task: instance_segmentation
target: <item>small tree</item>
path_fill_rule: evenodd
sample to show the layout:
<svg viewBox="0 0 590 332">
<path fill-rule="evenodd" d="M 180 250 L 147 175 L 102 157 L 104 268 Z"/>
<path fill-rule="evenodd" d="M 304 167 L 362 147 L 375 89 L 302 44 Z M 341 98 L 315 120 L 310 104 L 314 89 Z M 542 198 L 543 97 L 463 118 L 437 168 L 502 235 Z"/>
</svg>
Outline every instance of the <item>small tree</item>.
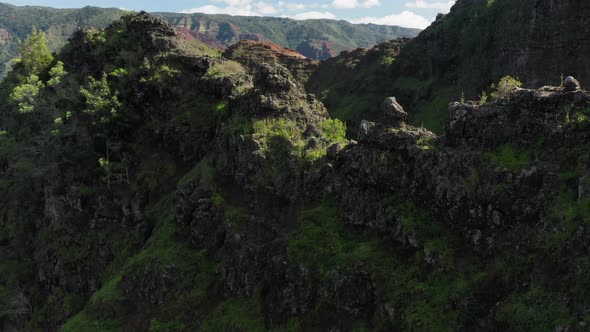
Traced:
<svg viewBox="0 0 590 332">
<path fill-rule="evenodd" d="M 120 117 L 119 110 L 121 104 L 118 99 L 118 91 L 112 92 L 107 81 L 107 75 L 103 74 L 102 78 L 99 81 L 90 76 L 87 88 L 82 87 L 79 92 L 86 98 L 86 108 L 83 112 L 91 116 L 92 124 L 100 128 L 101 132 L 99 135 L 105 139 L 105 157 L 99 159 L 99 166 L 105 171 L 107 183 L 110 189 L 112 179 L 117 178 L 116 172 L 120 170 L 123 161 L 116 163 L 111 160 L 111 153 L 120 150 L 120 143 L 113 142 L 109 134 L 109 127 L 114 119 Z M 125 163 L 124 168 L 128 175 L 128 170 Z"/>
<path fill-rule="evenodd" d="M 37 74 L 51 63 L 54 58 L 48 46 L 45 33 L 33 27 L 32 32 L 24 41 L 19 43 L 19 50 L 21 54 L 21 61 L 25 69 L 28 74 Z"/>
</svg>

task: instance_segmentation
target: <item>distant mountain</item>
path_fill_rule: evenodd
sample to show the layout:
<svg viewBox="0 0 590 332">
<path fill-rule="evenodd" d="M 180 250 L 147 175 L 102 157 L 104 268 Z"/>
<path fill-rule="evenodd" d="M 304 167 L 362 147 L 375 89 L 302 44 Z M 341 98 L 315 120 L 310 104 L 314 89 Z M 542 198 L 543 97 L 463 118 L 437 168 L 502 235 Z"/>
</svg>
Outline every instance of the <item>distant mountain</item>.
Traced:
<svg viewBox="0 0 590 332">
<path fill-rule="evenodd" d="M 370 47 L 378 43 L 399 37 L 415 37 L 420 30 L 393 26 L 365 25 L 355 25 L 345 21 L 323 20 L 312 20 L 300 21 L 284 18 L 260 17 L 246 17 L 223 15 L 189 14 L 159 13 L 157 15 L 167 20 L 190 37 L 200 41 L 212 47 L 222 49 L 243 40 L 265 40 L 294 49 L 306 56 L 315 59 L 325 59 L 336 55 L 344 50 L 350 50 L 360 47 Z M 0 2 L 0 76 L 3 76 L 10 61 L 18 55 L 17 41 L 26 37 L 34 26 L 46 32 L 52 50 L 58 50 L 79 26 L 103 28 L 122 15 L 124 11 L 114 8 L 85 7 L 80 9 L 61 9 L 33 6 L 16 6 Z"/>
<path fill-rule="evenodd" d="M 208 41 L 213 40 L 226 47 L 236 43 L 241 40 L 267 40 L 283 46 L 291 48 L 312 59 L 326 59 L 334 56 L 345 50 L 352 50 L 360 47 L 367 48 L 379 43 L 401 37 L 415 37 L 421 30 L 392 26 L 385 26 L 370 24 L 352 24 L 346 21 L 324 20 L 325 19 L 298 21 L 286 18 L 268 17 L 254 17 L 219 15 L 157 13 L 162 17 L 178 28 L 186 29 L 193 32 L 196 37 L 212 46 Z"/>
</svg>

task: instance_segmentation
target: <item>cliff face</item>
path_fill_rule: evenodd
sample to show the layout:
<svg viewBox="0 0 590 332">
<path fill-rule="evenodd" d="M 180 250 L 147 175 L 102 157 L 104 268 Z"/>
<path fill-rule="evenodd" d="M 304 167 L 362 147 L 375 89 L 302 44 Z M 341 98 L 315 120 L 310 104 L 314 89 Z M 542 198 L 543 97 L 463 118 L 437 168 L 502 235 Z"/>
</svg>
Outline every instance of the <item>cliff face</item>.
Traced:
<svg viewBox="0 0 590 332">
<path fill-rule="evenodd" d="M 530 1 L 530 7 L 523 7 L 522 11 L 518 13 L 518 19 L 525 22 L 519 40 L 507 45 L 500 45 L 498 64 L 508 63 L 507 72 L 513 71 L 517 76 L 522 77 L 523 81 L 532 86 L 540 86 L 549 81 L 557 83 L 557 77 L 564 75 L 575 75 L 584 82 L 590 81 L 590 66 L 583 55 L 590 53 L 590 3 L 578 0 L 579 1 Z M 517 32 L 503 30 L 504 33 Z M 500 24 L 509 22 L 504 20 Z"/>
<path fill-rule="evenodd" d="M 558 84 L 561 76 L 574 75 L 584 81 L 589 79 L 589 67 L 583 56 L 589 52 L 590 42 L 590 32 L 588 25 L 590 6 L 587 2 L 575 0 L 557 1 L 548 0 L 540 1 L 531 0 L 517 1 L 498 0 L 493 2 L 479 1 L 458 1 L 449 14 L 442 17 L 405 48 L 400 59 L 400 73 L 415 72 L 425 79 L 432 78 L 452 82 L 458 85 L 467 93 L 478 93 L 503 76 L 510 75 L 520 78 L 526 85 L 538 87 L 548 83 Z"/>
</svg>

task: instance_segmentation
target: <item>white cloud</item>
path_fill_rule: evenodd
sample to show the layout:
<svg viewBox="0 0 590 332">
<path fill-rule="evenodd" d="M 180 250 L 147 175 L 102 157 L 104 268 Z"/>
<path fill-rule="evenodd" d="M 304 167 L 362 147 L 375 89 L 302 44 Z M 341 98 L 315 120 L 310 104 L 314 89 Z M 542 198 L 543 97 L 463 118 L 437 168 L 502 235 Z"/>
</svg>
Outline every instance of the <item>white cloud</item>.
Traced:
<svg viewBox="0 0 590 332">
<path fill-rule="evenodd" d="M 311 12 L 306 12 L 297 14 L 291 17 L 297 20 L 318 19 L 336 19 L 335 15 L 329 12 L 325 12 L 309 11 Z"/>
<path fill-rule="evenodd" d="M 411 28 L 416 28 L 423 29 L 429 26 L 431 22 L 425 17 L 421 16 L 409 11 L 404 11 L 401 13 L 387 16 L 379 17 L 363 17 L 363 18 L 348 20 L 352 23 L 358 24 L 361 23 L 370 23 L 382 25 L 394 25 Z"/>
<path fill-rule="evenodd" d="M 255 3 L 256 11 L 259 13 L 263 15 L 265 15 L 276 14 L 278 11 L 273 5 L 262 1 Z"/>
<path fill-rule="evenodd" d="M 455 2 L 455 0 L 441 1 L 419 0 L 413 0 L 415 1 L 405 3 L 405 7 L 411 8 L 424 9 L 437 9 L 446 12 L 448 12 Z"/>
<path fill-rule="evenodd" d="M 243 15 L 244 16 L 261 16 L 253 10 L 251 5 L 241 7 L 235 6 L 229 6 L 221 7 L 213 5 L 207 5 L 199 7 L 183 10 L 182 9 L 181 13 L 193 13 L 216 14 Z"/>
<path fill-rule="evenodd" d="M 380 0 L 333 0 L 331 5 L 335 8 L 341 9 L 364 8 L 371 8 L 377 6 L 381 4 Z"/>
<path fill-rule="evenodd" d="M 256 16 L 276 14 L 279 11 L 270 3 L 262 1 L 255 2 L 252 0 L 210 0 L 216 5 L 206 5 L 180 11 L 183 13 L 194 13 L 196 12 L 208 14 L 224 14 L 235 15 Z"/>
<path fill-rule="evenodd" d="M 302 3 L 292 3 L 281 1 L 279 1 L 278 4 L 279 8 L 284 9 L 286 9 L 290 11 L 298 11 L 305 10 L 307 7 L 308 6 Z"/>
<path fill-rule="evenodd" d="M 221 3 L 227 4 L 228 6 L 239 7 L 243 7 L 251 4 L 252 0 L 211 0 L 212 2 Z"/>
</svg>

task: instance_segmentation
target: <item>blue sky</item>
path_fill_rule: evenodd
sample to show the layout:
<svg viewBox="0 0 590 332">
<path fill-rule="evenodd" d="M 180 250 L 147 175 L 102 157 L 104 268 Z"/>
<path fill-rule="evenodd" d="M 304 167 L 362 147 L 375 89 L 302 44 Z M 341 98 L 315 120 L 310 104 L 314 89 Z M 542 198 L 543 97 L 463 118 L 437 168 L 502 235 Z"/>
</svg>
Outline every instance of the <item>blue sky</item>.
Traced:
<svg viewBox="0 0 590 332">
<path fill-rule="evenodd" d="M 405 26 L 407 27 L 424 28 L 433 21 L 437 13 L 441 12 L 446 13 L 455 1 L 451 0 L 166 0 L 88 0 L 84 1 L 76 0 L 7 0 L 7 2 L 17 5 L 39 5 L 63 8 L 75 8 L 90 5 L 102 7 L 114 7 L 135 10 L 178 12 L 188 12 L 220 13 L 236 15 L 273 16 L 289 17 L 296 19 L 324 18 L 337 19 L 344 19 L 354 23 L 370 23 Z"/>
</svg>

